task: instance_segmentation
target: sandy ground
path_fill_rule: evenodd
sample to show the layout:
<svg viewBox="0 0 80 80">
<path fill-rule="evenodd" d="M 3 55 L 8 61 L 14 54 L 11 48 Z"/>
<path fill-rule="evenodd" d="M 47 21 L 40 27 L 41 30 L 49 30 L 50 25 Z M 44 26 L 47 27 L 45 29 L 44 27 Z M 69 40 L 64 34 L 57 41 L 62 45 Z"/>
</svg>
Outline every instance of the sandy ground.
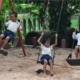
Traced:
<svg viewBox="0 0 80 80">
<path fill-rule="evenodd" d="M 23 56 L 22 49 L 20 48 L 16 48 L 12 49 L 9 49 L 8 52 L 8 56 L 4 56 L 0 54 L 0 80 L 80 80 L 80 67 L 78 66 L 70 66 L 65 60 L 70 52 L 70 50 L 68 49 L 59 49 L 61 48 L 56 49 L 56 54 L 54 64 L 54 69 L 53 71 L 54 75 L 52 78 L 49 73 L 50 73 L 49 70 L 49 65 L 47 68 L 47 76 L 45 77 L 43 77 L 43 73 L 41 73 L 38 75 L 36 74 L 36 70 L 41 69 L 42 69 L 43 66 L 41 64 L 37 64 L 35 60 L 37 60 L 37 55 L 39 52 L 39 50 L 38 49 L 26 48 L 25 48 L 28 53 L 28 56 L 26 57 Z M 73 56 L 74 58 L 74 55 Z"/>
</svg>

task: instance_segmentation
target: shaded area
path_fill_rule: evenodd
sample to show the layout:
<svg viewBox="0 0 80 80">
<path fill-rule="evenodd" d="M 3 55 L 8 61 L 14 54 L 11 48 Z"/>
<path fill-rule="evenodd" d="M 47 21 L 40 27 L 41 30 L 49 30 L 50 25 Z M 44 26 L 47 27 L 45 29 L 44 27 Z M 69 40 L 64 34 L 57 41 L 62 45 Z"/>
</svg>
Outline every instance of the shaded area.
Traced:
<svg viewBox="0 0 80 80">
<path fill-rule="evenodd" d="M 26 35 L 25 42 L 26 45 L 33 45 L 33 37 L 36 37 L 37 40 L 40 36 L 42 32 L 42 31 L 38 31 L 36 32 L 36 31 L 29 32 L 28 34 Z M 55 36 L 52 37 L 50 33 L 50 31 L 44 31 L 44 35 L 41 41 L 43 42 L 44 39 L 49 38 L 51 39 L 51 44 L 53 44 L 55 42 Z M 60 38 L 58 38 L 58 47 L 60 47 L 61 46 L 61 39 Z M 38 43 L 36 42 L 38 46 Z M 36 40 L 36 41 L 38 41 Z"/>
<path fill-rule="evenodd" d="M 28 45 L 32 45 L 33 44 L 33 40 L 32 42 L 34 36 L 35 37 L 38 39 L 40 35 L 39 33 L 35 32 L 29 32 L 26 36 L 25 40 L 25 44 Z"/>
<path fill-rule="evenodd" d="M 43 31 L 33 31 L 31 32 L 30 32 L 26 35 L 25 42 L 26 45 L 33 45 L 33 37 L 36 37 L 37 40 L 40 36 L 42 32 Z M 44 35 L 41 41 L 46 38 L 50 38 L 50 32 L 48 31 L 44 31 Z M 37 43 L 37 45 L 38 45 L 38 44 Z"/>
<path fill-rule="evenodd" d="M 72 35 L 75 29 L 73 28 L 67 28 L 66 33 L 65 37 L 66 35 L 66 40 L 67 46 L 66 47 L 68 48 L 72 48 L 73 38 L 72 40 Z M 73 46 L 74 48 L 77 43 L 77 40 L 74 41 L 74 46 Z"/>
<path fill-rule="evenodd" d="M 36 37 L 36 42 L 38 46 L 37 40 L 40 36 L 42 31 L 33 31 L 31 32 L 30 32 L 26 35 L 25 42 L 26 45 L 33 45 L 33 37 Z M 68 48 L 72 48 L 73 39 L 72 38 L 72 34 L 75 29 L 73 28 L 67 28 L 66 32 L 65 33 L 65 37 L 67 37 L 62 39 L 66 39 L 66 47 Z M 55 35 L 51 36 L 53 35 L 49 32 L 51 31 L 44 31 L 45 36 L 44 34 L 42 41 L 41 39 L 42 42 L 45 38 L 50 38 L 51 39 L 51 43 L 52 45 L 55 41 Z M 58 43 L 57 47 L 61 47 L 61 44 L 65 44 L 63 43 L 65 42 L 61 43 L 62 40 L 59 35 L 58 39 Z M 77 43 L 77 40 L 74 41 L 74 46 L 73 46 L 74 48 Z"/>
</svg>

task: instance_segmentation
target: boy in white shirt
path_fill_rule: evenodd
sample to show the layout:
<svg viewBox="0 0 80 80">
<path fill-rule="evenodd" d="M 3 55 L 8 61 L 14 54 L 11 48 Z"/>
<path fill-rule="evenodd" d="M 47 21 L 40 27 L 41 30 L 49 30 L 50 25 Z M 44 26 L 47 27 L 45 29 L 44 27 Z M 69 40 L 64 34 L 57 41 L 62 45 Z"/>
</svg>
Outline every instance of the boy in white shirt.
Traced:
<svg viewBox="0 0 80 80">
<path fill-rule="evenodd" d="M 80 33 L 75 33 L 77 32 L 76 28 L 72 35 L 72 38 L 77 40 L 77 45 L 75 47 L 75 57 L 78 58 L 80 57 Z"/>
<path fill-rule="evenodd" d="M 10 15 L 11 20 L 10 20 L 7 22 L 5 22 L 5 26 L 7 26 L 7 30 L 5 30 L 3 34 L 0 35 L 0 44 L 2 41 L 2 39 L 6 39 L 5 40 L 1 48 L 1 50 L 4 50 L 4 46 L 10 41 L 8 40 L 13 40 L 14 38 L 15 33 L 16 33 L 20 26 L 20 24 L 17 20 L 17 14 L 18 13 L 14 12 Z"/>
<path fill-rule="evenodd" d="M 42 41 L 40 41 L 44 34 L 43 32 L 37 42 L 39 43 L 40 46 L 41 44 L 41 50 L 42 50 L 41 54 L 42 54 L 41 60 L 41 64 L 42 62 L 43 64 L 44 75 L 46 75 L 46 67 L 49 62 L 50 66 L 50 71 L 52 77 L 53 75 L 53 62 L 51 54 L 51 52 L 53 48 L 53 47 L 57 45 L 57 40 L 58 34 L 55 35 L 55 44 L 51 45 L 50 44 L 50 39 L 48 39 L 44 40 L 43 44 L 40 42 Z"/>
</svg>

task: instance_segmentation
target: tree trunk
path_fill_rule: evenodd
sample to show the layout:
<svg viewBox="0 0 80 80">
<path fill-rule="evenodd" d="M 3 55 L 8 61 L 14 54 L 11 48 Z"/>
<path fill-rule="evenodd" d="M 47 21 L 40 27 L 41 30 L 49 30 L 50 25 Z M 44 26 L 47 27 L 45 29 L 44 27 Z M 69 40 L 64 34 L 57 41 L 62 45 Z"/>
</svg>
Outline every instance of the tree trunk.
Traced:
<svg viewBox="0 0 80 80">
<path fill-rule="evenodd" d="M 63 1 L 58 0 L 60 1 L 54 1 L 50 2 L 49 9 L 50 20 L 49 22 L 50 26 L 49 24 L 49 29 L 55 31 L 57 30 L 58 23 L 60 15 L 61 8 L 62 2 Z M 71 18 L 69 14 L 68 15 L 67 7 L 68 3 L 67 5 L 67 1 L 64 1 L 64 2 L 61 15 L 59 26 L 58 31 L 58 33 L 61 38 L 64 38 L 65 36 L 65 32 L 68 26 L 69 28 L 71 24 L 71 20 L 70 22 Z M 64 35 L 63 36 L 63 34 L 64 34 Z"/>
</svg>

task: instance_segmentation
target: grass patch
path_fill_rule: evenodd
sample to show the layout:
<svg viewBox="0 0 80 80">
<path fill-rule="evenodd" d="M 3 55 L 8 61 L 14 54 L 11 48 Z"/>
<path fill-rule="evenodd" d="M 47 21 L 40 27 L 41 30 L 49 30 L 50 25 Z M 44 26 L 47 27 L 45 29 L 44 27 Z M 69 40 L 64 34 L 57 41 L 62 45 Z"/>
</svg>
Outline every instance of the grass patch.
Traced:
<svg viewBox="0 0 80 80">
<path fill-rule="evenodd" d="M 71 27 L 75 28 L 78 27 L 78 19 L 72 19 L 71 22 Z"/>
</svg>

